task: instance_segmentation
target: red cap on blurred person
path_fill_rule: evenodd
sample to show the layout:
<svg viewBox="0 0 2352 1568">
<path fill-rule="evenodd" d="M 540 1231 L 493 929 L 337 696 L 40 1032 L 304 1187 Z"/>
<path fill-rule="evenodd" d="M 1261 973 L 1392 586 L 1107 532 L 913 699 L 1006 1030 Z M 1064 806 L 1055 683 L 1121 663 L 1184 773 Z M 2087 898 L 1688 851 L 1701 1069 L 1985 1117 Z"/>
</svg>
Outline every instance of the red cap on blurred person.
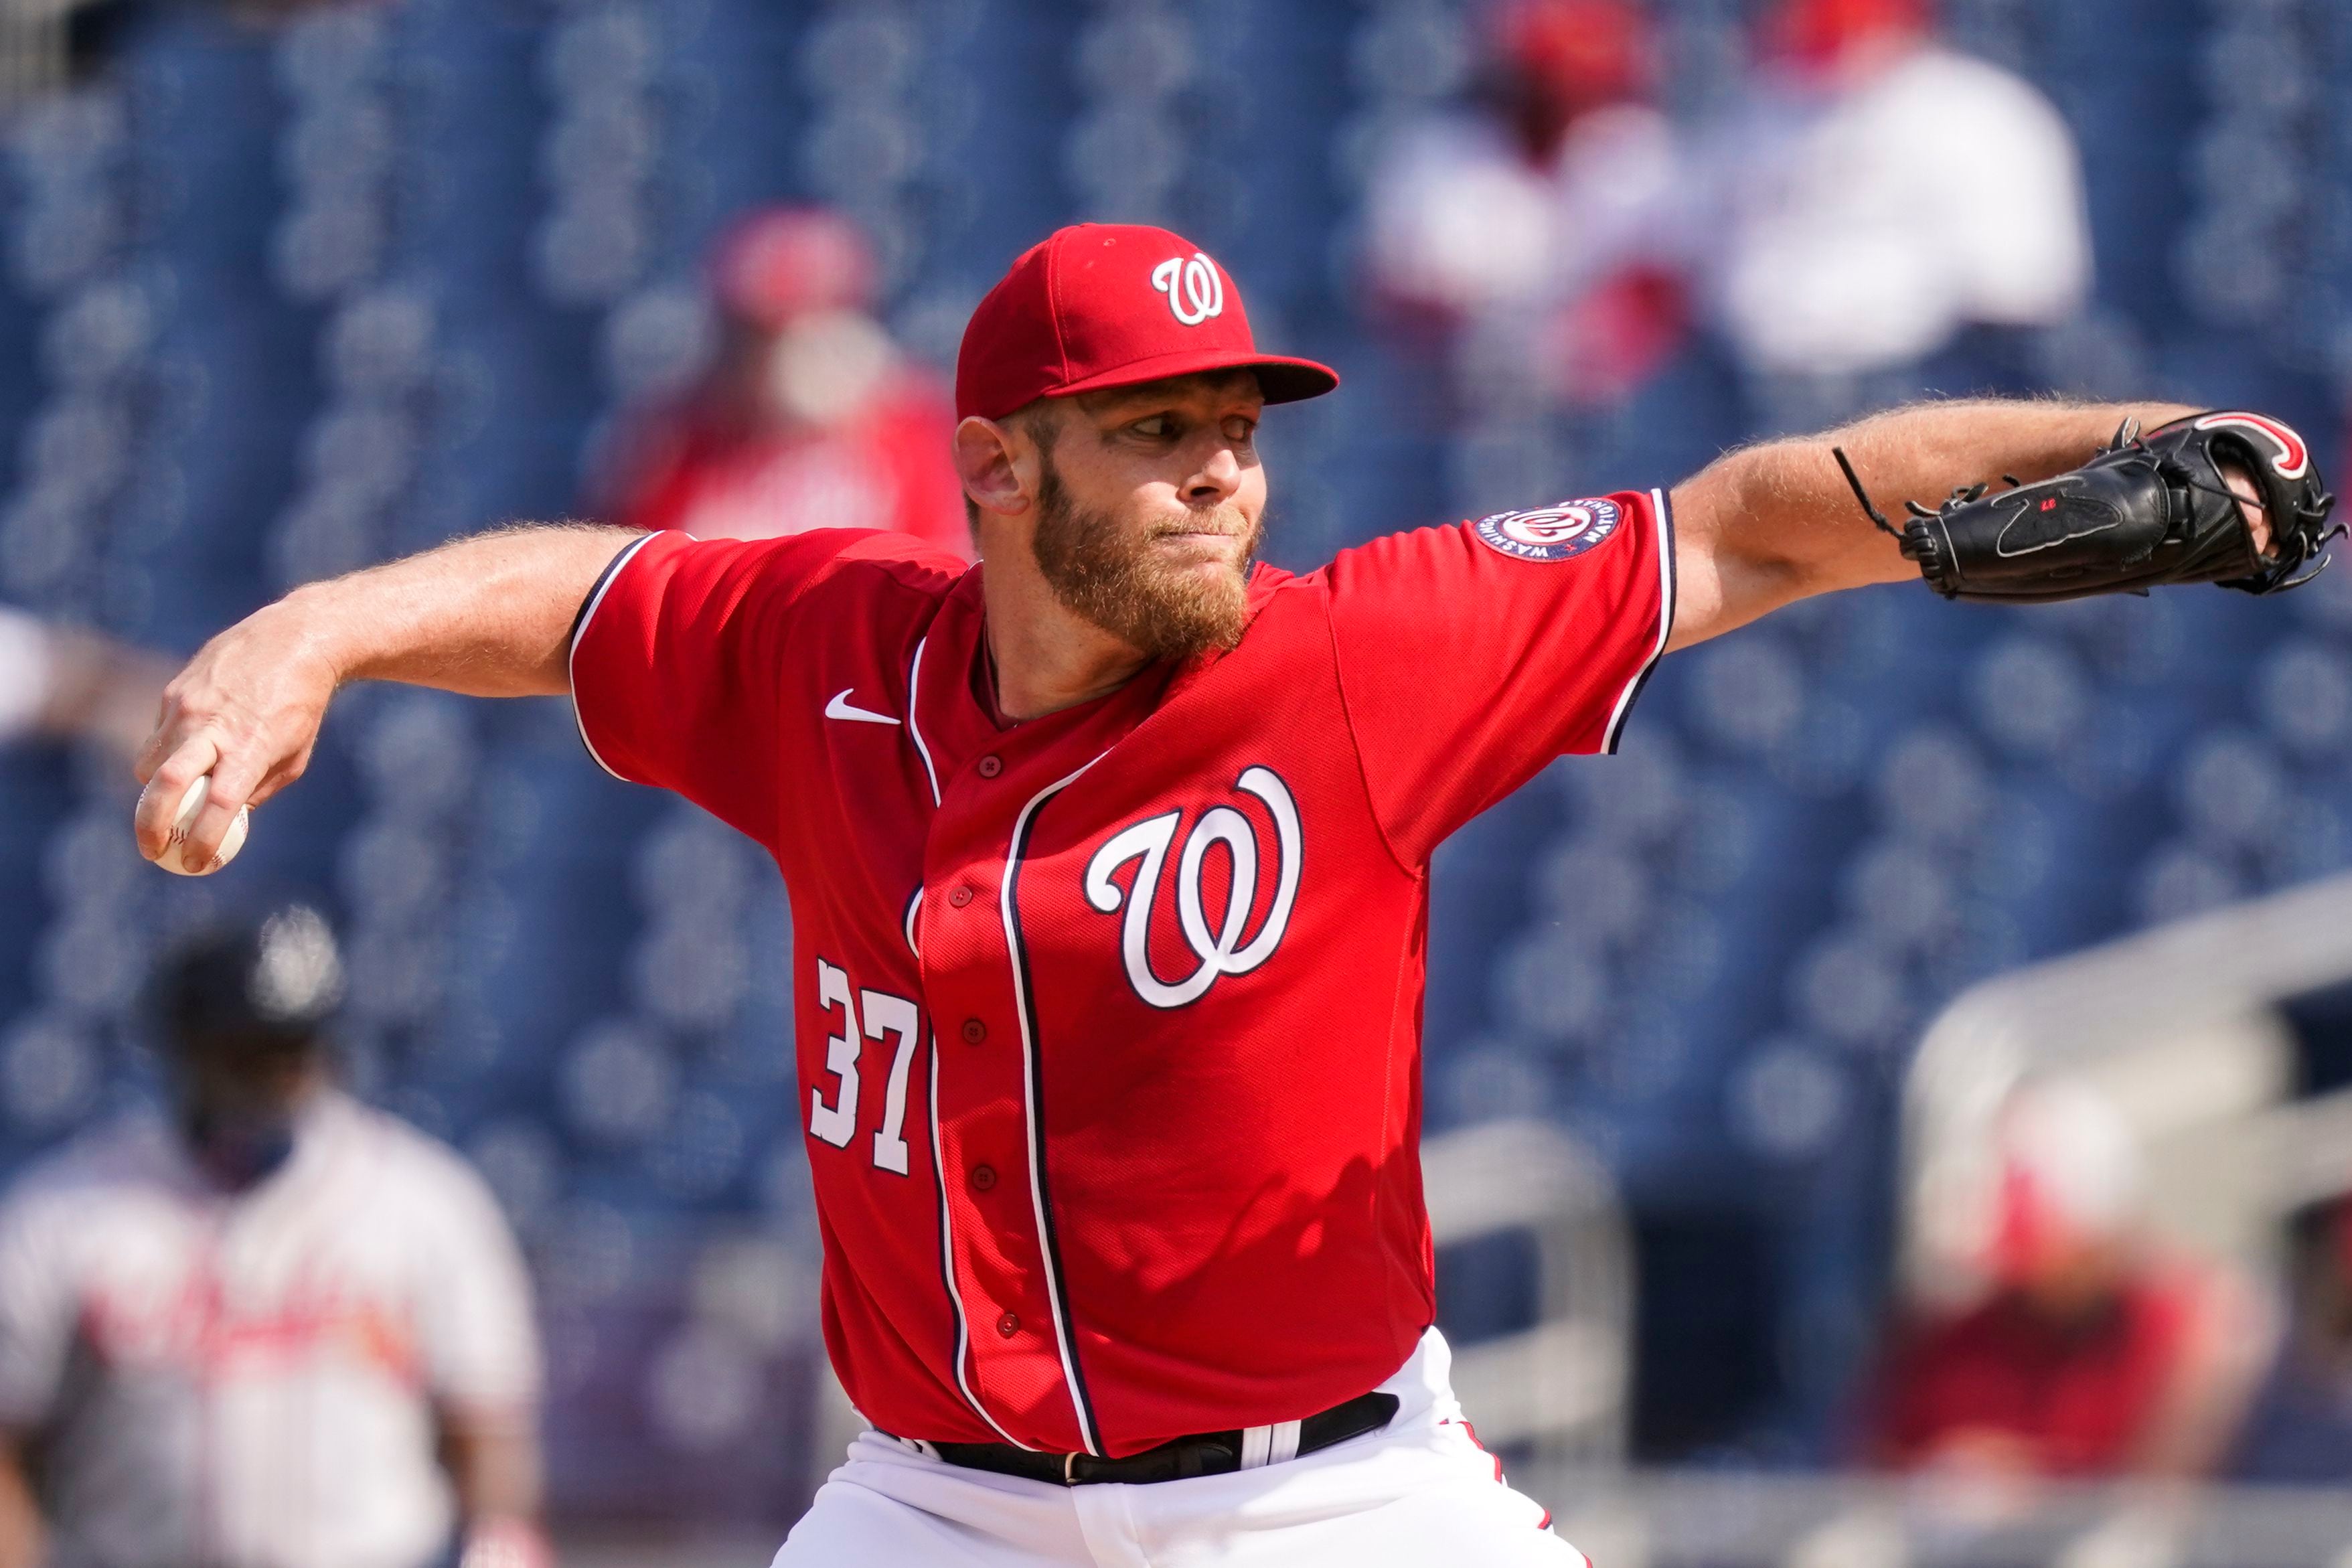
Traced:
<svg viewBox="0 0 2352 1568">
<path fill-rule="evenodd" d="M 1642 10 L 1629 0 L 1512 0 L 1496 16 L 1496 38 L 1501 54 L 1565 114 L 1646 95 L 1652 76 L 1649 23 Z"/>
<path fill-rule="evenodd" d="M 712 266 L 714 291 L 727 312 L 772 331 L 802 314 L 864 306 L 873 294 L 875 267 L 871 250 L 858 227 L 841 215 L 819 208 L 773 208 L 756 212 L 737 222 L 719 242 Z"/>
<path fill-rule="evenodd" d="M 975 310 L 961 340 L 956 379 L 957 416 L 999 419 L 1039 397 L 1064 396 L 1209 371 L 1243 367 L 1255 371 L 1267 403 L 1295 401 L 1330 392 L 1339 384 L 1337 373 L 1314 361 L 1260 353 L 1255 346 L 1239 291 L 1221 267 L 1191 242 L 1167 230 L 1150 226 L 1085 224 L 1063 227 L 1022 255 Z"/>
<path fill-rule="evenodd" d="M 1906 38 L 1927 32 L 1934 22 L 1933 0 L 1785 0 L 1767 20 L 1764 30 L 1769 53 L 1810 68 L 1825 68 L 1836 64 L 1851 50 L 1879 40 Z"/>
</svg>

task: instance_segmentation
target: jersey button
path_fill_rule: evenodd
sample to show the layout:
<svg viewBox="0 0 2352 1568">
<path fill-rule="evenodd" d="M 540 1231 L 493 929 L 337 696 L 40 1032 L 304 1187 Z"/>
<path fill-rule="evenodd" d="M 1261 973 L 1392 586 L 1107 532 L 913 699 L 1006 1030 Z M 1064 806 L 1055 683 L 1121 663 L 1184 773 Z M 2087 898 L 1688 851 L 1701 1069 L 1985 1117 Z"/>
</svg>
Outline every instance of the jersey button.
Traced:
<svg viewBox="0 0 2352 1568">
<path fill-rule="evenodd" d="M 1000 758 L 993 754 L 987 754 L 979 759 L 976 769 L 982 777 L 991 779 L 995 778 L 1002 772 L 1003 763 Z"/>
<path fill-rule="evenodd" d="M 979 1045 L 986 1039 L 988 1031 L 984 1022 L 975 1016 L 963 1021 L 961 1030 L 961 1036 L 967 1044 Z"/>
<path fill-rule="evenodd" d="M 951 906 L 958 909 L 963 908 L 971 903 L 974 896 L 972 889 L 967 886 L 959 886 L 950 892 L 949 900 Z"/>
<path fill-rule="evenodd" d="M 1018 1332 L 1020 1326 L 1020 1321 L 1016 1313 L 1007 1311 L 1000 1316 L 996 1323 L 996 1328 L 1001 1337 L 1011 1338 Z"/>
<path fill-rule="evenodd" d="M 982 1192 L 990 1191 L 996 1184 L 996 1173 L 991 1165 L 982 1163 L 974 1166 L 971 1173 L 971 1183 L 974 1189 Z"/>
</svg>

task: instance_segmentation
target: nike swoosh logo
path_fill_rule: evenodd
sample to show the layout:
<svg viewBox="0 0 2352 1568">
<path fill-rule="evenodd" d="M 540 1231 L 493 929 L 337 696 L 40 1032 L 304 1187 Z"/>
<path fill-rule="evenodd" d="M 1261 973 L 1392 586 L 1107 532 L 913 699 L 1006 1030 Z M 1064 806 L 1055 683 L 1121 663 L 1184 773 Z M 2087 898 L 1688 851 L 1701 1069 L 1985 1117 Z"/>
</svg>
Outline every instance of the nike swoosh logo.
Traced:
<svg viewBox="0 0 2352 1568">
<path fill-rule="evenodd" d="M 846 700 L 854 690 L 855 687 L 845 689 L 833 697 L 824 711 L 827 719 L 891 725 L 898 725 L 900 721 L 897 718 L 854 706 Z"/>
</svg>

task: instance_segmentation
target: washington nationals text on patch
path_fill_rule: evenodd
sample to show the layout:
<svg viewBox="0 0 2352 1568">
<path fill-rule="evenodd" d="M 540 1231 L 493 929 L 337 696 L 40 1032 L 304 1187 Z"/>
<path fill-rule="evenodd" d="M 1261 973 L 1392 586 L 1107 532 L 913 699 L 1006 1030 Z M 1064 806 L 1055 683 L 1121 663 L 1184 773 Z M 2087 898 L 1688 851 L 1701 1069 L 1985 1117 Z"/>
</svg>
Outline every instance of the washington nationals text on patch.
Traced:
<svg viewBox="0 0 2352 1568">
<path fill-rule="evenodd" d="M 1592 497 L 1539 509 L 1493 514 L 1472 524 L 1474 534 L 1491 547 L 1516 559 L 1535 562 L 1564 561 L 1579 556 L 1606 542 L 1622 524 L 1625 512 L 1613 500 Z"/>
<path fill-rule="evenodd" d="M 1292 1420 L 1370 1390 L 1404 1363 L 1433 1316 L 1431 1247 L 1418 1172 L 1420 1031 L 1428 858 L 1438 841 L 1563 752 L 1608 751 L 1671 626 L 1673 585 L 1665 500 L 1655 492 L 1609 498 L 1613 521 L 1574 572 L 1514 559 L 1465 524 L 1383 538 L 1302 577 L 1259 565 L 1237 649 L 1147 671 L 1106 698 L 1013 726 L 994 720 L 983 648 L 982 575 L 902 536 L 845 530 L 744 543 L 653 535 L 625 551 L 585 605 L 572 659 L 583 739 L 612 772 L 684 794 L 768 847 L 791 889 L 800 1102 L 826 1254 L 824 1322 L 832 1360 L 858 1410 L 897 1436 L 1126 1456 L 1181 1435 Z"/>
</svg>

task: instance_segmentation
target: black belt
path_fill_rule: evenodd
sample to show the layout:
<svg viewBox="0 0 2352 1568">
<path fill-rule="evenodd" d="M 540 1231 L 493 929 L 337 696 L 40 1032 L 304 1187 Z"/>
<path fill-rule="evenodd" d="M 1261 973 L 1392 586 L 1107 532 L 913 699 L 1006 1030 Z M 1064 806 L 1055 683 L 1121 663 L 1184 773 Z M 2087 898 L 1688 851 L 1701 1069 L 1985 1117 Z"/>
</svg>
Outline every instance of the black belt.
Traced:
<svg viewBox="0 0 2352 1568">
<path fill-rule="evenodd" d="M 926 1445 L 942 1459 L 963 1467 L 1065 1486 L 1108 1482 L 1142 1484 L 1236 1472 L 1242 1468 L 1243 1434 L 1239 1429 L 1183 1436 L 1121 1459 L 1047 1453 L 998 1444 L 936 1443 Z M 1401 1405 L 1397 1395 L 1376 1392 L 1354 1398 L 1300 1421 L 1297 1456 L 1303 1456 L 1386 1426 Z"/>
</svg>

